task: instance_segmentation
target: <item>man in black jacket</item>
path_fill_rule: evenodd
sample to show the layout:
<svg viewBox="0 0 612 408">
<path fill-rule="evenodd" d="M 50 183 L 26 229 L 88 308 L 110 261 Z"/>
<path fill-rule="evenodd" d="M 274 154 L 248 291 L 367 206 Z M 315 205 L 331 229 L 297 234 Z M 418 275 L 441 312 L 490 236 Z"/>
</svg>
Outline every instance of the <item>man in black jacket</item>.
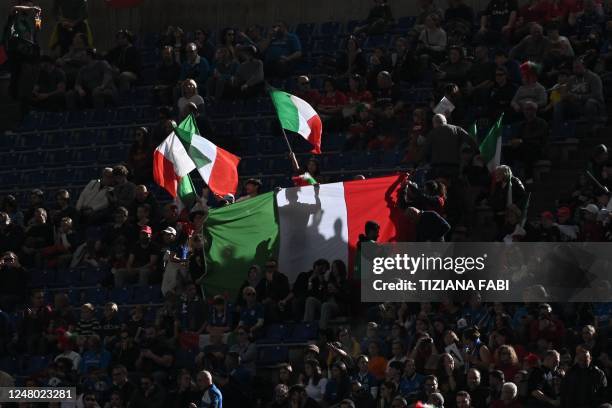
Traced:
<svg viewBox="0 0 612 408">
<path fill-rule="evenodd" d="M 328 261 L 324 259 L 317 259 L 314 263 L 311 271 L 300 273 L 294 283 L 291 291 L 286 298 L 279 302 L 279 307 L 284 308 L 286 304 L 291 304 L 291 312 L 294 320 L 301 321 L 304 315 L 305 300 L 310 296 L 319 297 L 323 289 L 325 282 L 325 275 L 330 266 Z"/>
<path fill-rule="evenodd" d="M 600 403 L 606 402 L 605 395 L 607 384 L 607 379 L 605 373 L 598 367 L 592 364 L 592 357 L 590 351 L 578 346 L 576 357 L 576 363 L 568 372 L 564 379 L 561 394 L 561 408 L 584 408 L 597 407 Z"/>
<path fill-rule="evenodd" d="M 120 30 L 116 35 L 117 46 L 109 51 L 106 57 L 107 61 L 111 64 L 115 78 L 118 82 L 119 88 L 122 92 L 130 89 L 131 84 L 138 80 L 141 72 L 141 56 L 139 51 L 133 44 L 133 37 L 132 33 L 126 30 Z"/>
<path fill-rule="evenodd" d="M 265 276 L 259 283 L 256 288 L 257 300 L 263 304 L 265 308 L 265 313 L 266 321 L 271 322 L 276 322 L 281 321 L 285 310 L 283 301 L 289 295 L 290 289 L 290 285 L 287 276 L 278 270 L 278 260 L 270 258 L 265 265 Z"/>
</svg>

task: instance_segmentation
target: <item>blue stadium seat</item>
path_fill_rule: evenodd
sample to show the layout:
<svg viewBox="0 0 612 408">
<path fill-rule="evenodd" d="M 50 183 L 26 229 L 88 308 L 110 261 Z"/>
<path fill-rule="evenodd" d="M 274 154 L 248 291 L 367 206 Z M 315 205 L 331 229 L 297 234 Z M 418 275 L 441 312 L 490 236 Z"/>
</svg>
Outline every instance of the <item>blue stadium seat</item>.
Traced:
<svg viewBox="0 0 612 408">
<path fill-rule="evenodd" d="M 197 355 L 194 351 L 190 350 L 186 350 L 179 347 L 175 353 L 175 364 L 176 368 L 183 369 L 193 370 L 196 364 L 195 359 Z"/>
<path fill-rule="evenodd" d="M 114 109 L 100 109 L 94 111 L 89 120 L 89 124 L 93 126 L 100 126 L 112 124 L 114 119 L 116 110 Z"/>
<path fill-rule="evenodd" d="M 122 305 L 132 303 L 132 288 L 126 287 L 121 288 L 114 288 L 109 291 L 109 299 L 111 299 L 116 303 Z"/>
<path fill-rule="evenodd" d="M 18 370 L 18 360 L 16 357 L 12 356 L 2 356 L 4 357 L 0 357 L 0 371 L 3 371 L 7 373 L 16 373 Z"/>
<path fill-rule="evenodd" d="M 34 287 L 48 287 L 51 283 L 55 281 L 55 271 L 39 269 L 35 269 L 31 271 L 31 285 Z"/>
<path fill-rule="evenodd" d="M 160 303 L 164 300 L 163 299 L 160 286 L 135 286 L 133 289 L 133 297 L 132 301 L 137 304 Z"/>
<path fill-rule="evenodd" d="M 289 333 L 289 326 L 282 324 L 268 324 L 265 329 L 265 333 L 264 337 L 257 340 L 256 343 L 259 344 L 270 344 L 281 343 L 288 337 Z"/>
<path fill-rule="evenodd" d="M 57 270 L 55 279 L 53 283 L 53 286 L 61 287 L 65 287 L 74 286 L 80 282 L 79 275 L 74 273 L 74 271 L 67 268 L 61 268 Z"/>
<path fill-rule="evenodd" d="M 76 111 L 72 111 L 68 113 L 67 120 L 67 127 L 73 128 L 77 128 L 84 127 L 89 125 L 93 116 L 93 110 L 78 110 Z"/>
<path fill-rule="evenodd" d="M 47 367 L 50 360 L 49 356 L 36 356 L 32 355 L 24 359 L 24 366 L 22 372 L 25 375 L 29 376 L 40 372 Z"/>
<path fill-rule="evenodd" d="M 332 21 L 328 21 L 330 22 L 325 22 L 321 24 L 318 31 L 320 36 L 334 36 L 340 33 L 341 26 L 341 22 Z"/>
<path fill-rule="evenodd" d="M 89 288 L 84 290 L 83 297 L 83 301 L 91 303 L 95 305 L 102 305 L 107 302 L 108 296 L 106 289 L 98 287 L 94 288 Z"/>
<path fill-rule="evenodd" d="M 311 36 L 313 32 L 315 27 L 315 23 L 301 23 L 299 24 L 298 24 L 295 30 L 295 34 L 297 34 L 300 38 L 307 37 Z"/>
<path fill-rule="evenodd" d="M 69 289 L 67 293 L 69 298 L 70 304 L 74 306 L 78 305 L 82 303 L 81 293 L 81 289 Z"/>
<path fill-rule="evenodd" d="M 108 270 L 100 268 L 90 267 L 79 268 L 81 275 L 81 281 L 84 285 L 88 285 L 93 286 L 101 283 L 101 281 L 105 279 L 109 272 Z"/>
<path fill-rule="evenodd" d="M 43 130 L 47 130 L 56 129 L 60 127 L 64 124 L 66 120 L 67 114 L 63 112 L 46 112 L 43 119 L 39 124 L 38 129 Z"/>
<path fill-rule="evenodd" d="M 416 21 L 416 17 L 414 16 L 403 16 L 405 17 L 400 17 L 397 21 L 396 31 L 404 33 L 408 32 L 414 25 Z"/>
<path fill-rule="evenodd" d="M 362 24 L 363 23 L 359 20 L 350 20 L 346 25 L 346 32 L 347 34 L 351 34 L 354 32 L 355 28 Z"/>
<path fill-rule="evenodd" d="M 294 324 L 290 332 L 290 336 L 286 340 L 286 342 L 306 342 L 312 340 L 318 339 L 318 323 L 314 322 L 303 323 L 298 323 Z"/>
<path fill-rule="evenodd" d="M 269 365 L 279 364 L 288 361 L 288 348 L 285 346 L 263 346 L 258 348 L 258 354 L 257 363 L 262 366 Z"/>
</svg>

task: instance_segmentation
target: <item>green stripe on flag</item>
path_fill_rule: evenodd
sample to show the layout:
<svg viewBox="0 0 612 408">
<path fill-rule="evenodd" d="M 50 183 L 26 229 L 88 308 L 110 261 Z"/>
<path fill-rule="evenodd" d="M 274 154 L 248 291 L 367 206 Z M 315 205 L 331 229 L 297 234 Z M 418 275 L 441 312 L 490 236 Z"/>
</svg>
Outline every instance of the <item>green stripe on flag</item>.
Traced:
<svg viewBox="0 0 612 408">
<path fill-rule="evenodd" d="M 499 165 L 499 158 L 497 158 L 496 163 L 491 163 L 496 157 L 497 152 L 498 148 L 498 141 L 501 142 L 502 128 L 503 112 L 496 122 L 489 130 L 485 138 L 482 142 L 479 147 L 480 153 L 484 160 L 485 164 L 489 163 L 489 170 L 491 167 Z"/>
<path fill-rule="evenodd" d="M 478 130 L 477 123 L 475 120 L 472 125 L 469 127 L 469 131 L 468 132 L 470 137 L 477 143 L 478 141 Z"/>
<path fill-rule="evenodd" d="M 194 186 L 190 176 L 188 174 L 182 177 L 177 187 L 177 196 L 180 200 L 183 206 L 188 209 L 192 207 L 195 202 L 196 198 L 196 194 Z"/>
<path fill-rule="evenodd" d="M 194 135 L 201 136 L 195 120 L 191 114 L 179 124 L 175 130 L 176 133 L 188 154 L 195 164 L 197 168 L 201 168 L 210 163 L 211 161 L 208 157 L 204 156 L 200 151 L 191 145 L 192 139 Z"/>
<path fill-rule="evenodd" d="M 282 127 L 287 130 L 298 132 L 299 128 L 299 121 L 298 110 L 297 108 L 291 99 L 291 94 L 282 91 L 274 90 L 269 92 L 275 107 Z"/>
<path fill-rule="evenodd" d="M 208 275 L 204 281 L 207 295 L 228 292 L 235 294 L 245 279 L 249 267 L 254 264 L 261 266 L 272 256 L 277 257 L 279 245 L 279 226 L 275 208 L 275 197 L 273 191 L 231 205 L 211 210 L 206 221 L 205 231 L 207 244 L 206 254 Z"/>
</svg>

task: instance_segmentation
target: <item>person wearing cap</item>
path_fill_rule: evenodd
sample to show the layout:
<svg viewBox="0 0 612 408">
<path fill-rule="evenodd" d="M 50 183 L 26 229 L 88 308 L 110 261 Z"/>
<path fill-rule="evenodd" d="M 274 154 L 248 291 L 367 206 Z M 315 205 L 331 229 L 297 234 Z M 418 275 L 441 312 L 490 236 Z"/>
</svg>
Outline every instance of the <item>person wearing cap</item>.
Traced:
<svg viewBox="0 0 612 408">
<path fill-rule="evenodd" d="M 246 181 L 244 185 L 244 195 L 237 199 L 236 202 L 244 201 L 250 198 L 256 197 L 260 192 L 262 184 L 260 180 L 252 178 Z"/>
<path fill-rule="evenodd" d="M 591 203 L 581 208 L 582 220 L 580 224 L 579 241 L 584 242 L 599 242 L 603 241 L 604 235 L 603 225 L 597 220 L 600 210 L 596 204 Z"/>
<path fill-rule="evenodd" d="M 533 242 L 561 242 L 561 232 L 555 222 L 553 213 L 549 211 L 543 211 L 540 216 L 540 224 L 532 228 L 527 228 L 527 240 Z"/>
<path fill-rule="evenodd" d="M 164 265 L 164 270 L 161 290 L 165 296 L 168 292 L 181 293 L 184 284 L 187 280 L 186 275 L 186 270 L 188 262 L 187 256 L 188 254 L 188 246 L 184 239 L 182 243 L 177 240 L 177 232 L 173 227 L 167 226 L 161 233 L 161 252 Z"/>
<path fill-rule="evenodd" d="M 148 285 L 150 276 L 156 272 L 160 251 L 157 245 L 151 240 L 152 230 L 150 226 L 146 225 L 140 228 L 139 237 L 138 241 L 131 248 L 125 268 L 113 268 L 115 287 L 118 288 L 124 287 L 126 283 L 136 281 L 141 285 Z"/>
</svg>

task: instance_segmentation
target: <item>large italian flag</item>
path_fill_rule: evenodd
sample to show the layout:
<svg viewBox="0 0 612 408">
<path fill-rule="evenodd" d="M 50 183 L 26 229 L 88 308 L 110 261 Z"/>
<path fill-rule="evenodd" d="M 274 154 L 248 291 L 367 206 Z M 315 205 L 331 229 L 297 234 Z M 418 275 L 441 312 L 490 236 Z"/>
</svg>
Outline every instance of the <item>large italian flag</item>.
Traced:
<svg viewBox="0 0 612 408">
<path fill-rule="evenodd" d="M 235 194 L 238 182 L 238 175 L 237 168 L 240 158 L 220 148 L 200 135 L 194 118 L 190 114 L 157 148 L 154 155 L 153 171 L 155 181 L 169 192 L 175 198 L 177 194 L 177 181 L 194 169 L 198 171 L 213 193 L 220 196 L 230 193 Z"/>
<path fill-rule="evenodd" d="M 277 112 L 281 126 L 285 129 L 299 134 L 313 146 L 312 153 L 321 153 L 321 145 L 322 123 L 319 116 L 312 106 L 297 96 L 278 90 L 271 90 L 270 95 Z"/>
<path fill-rule="evenodd" d="M 365 223 L 371 219 L 381 225 L 380 242 L 406 241 L 412 239 L 412 227 L 404 217 L 402 210 L 397 208 L 398 194 L 403 177 L 397 175 L 363 180 L 287 188 L 210 211 L 206 230 L 208 245 L 207 249 L 208 275 L 206 284 L 208 292 L 217 293 L 225 291 L 235 292 L 244 280 L 249 266 L 255 264 L 262 266 L 268 257 L 278 257 L 281 271 L 293 282 L 299 273 L 310 270 L 314 261 L 320 258 L 345 261 L 351 272 L 354 261 L 359 235 L 364 232 Z"/>
</svg>

